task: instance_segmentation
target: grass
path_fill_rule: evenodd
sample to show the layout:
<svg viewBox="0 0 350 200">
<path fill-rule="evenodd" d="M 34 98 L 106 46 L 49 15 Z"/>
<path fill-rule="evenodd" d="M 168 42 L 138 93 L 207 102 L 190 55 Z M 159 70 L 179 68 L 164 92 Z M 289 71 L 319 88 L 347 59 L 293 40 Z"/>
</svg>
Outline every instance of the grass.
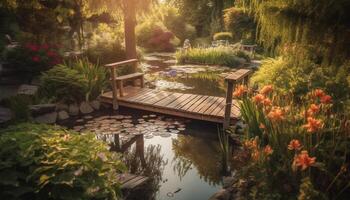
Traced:
<svg viewBox="0 0 350 200">
<path fill-rule="evenodd" d="M 246 53 L 242 51 L 238 51 L 228 47 L 218 47 L 212 48 L 193 48 L 186 50 L 180 50 L 176 52 L 176 58 L 179 64 L 199 64 L 218 65 L 232 67 L 236 67 L 240 66 L 244 62 L 249 62 L 250 60 Z"/>
</svg>

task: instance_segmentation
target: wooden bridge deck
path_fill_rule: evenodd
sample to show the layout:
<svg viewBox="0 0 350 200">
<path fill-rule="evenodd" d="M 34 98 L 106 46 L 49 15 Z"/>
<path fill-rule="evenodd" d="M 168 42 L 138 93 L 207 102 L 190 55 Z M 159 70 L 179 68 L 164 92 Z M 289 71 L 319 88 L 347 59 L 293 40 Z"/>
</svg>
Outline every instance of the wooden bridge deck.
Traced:
<svg viewBox="0 0 350 200">
<path fill-rule="evenodd" d="M 170 115 L 206 121 L 221 123 L 224 121 L 225 106 L 226 100 L 222 97 L 218 97 L 202 95 L 188 94 L 155 90 L 155 89 L 132 87 L 126 87 L 124 97 L 118 97 L 118 104 L 121 106 L 137 109 L 155 112 Z M 236 102 L 234 101 L 232 105 L 231 114 L 231 120 L 236 121 L 239 115 L 239 110 Z M 112 103 L 113 99 L 112 92 L 108 92 L 101 95 L 101 101 L 105 103 Z"/>
</svg>

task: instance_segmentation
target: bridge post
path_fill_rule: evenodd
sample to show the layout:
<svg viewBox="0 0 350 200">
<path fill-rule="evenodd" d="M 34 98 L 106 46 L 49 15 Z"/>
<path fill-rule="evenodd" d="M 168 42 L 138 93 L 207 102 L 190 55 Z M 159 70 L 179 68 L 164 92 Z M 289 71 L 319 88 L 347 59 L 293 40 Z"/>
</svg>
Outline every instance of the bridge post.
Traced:
<svg viewBox="0 0 350 200">
<path fill-rule="evenodd" d="M 117 92 L 116 77 L 116 72 L 114 67 L 111 67 L 111 74 L 112 88 L 113 104 L 113 108 L 114 110 L 118 110 L 119 106 L 117 100 Z"/>
<path fill-rule="evenodd" d="M 227 86 L 226 96 L 225 113 L 223 126 L 224 130 L 228 129 L 230 124 L 231 116 L 232 101 L 233 95 L 233 88 L 234 84 L 232 80 L 226 79 L 228 85 Z"/>
</svg>

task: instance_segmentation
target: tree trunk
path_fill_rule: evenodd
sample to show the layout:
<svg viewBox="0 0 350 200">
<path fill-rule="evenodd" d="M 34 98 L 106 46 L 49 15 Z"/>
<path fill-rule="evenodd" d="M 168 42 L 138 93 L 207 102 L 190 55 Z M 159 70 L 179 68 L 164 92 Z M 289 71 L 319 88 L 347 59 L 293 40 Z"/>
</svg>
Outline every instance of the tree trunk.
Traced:
<svg viewBox="0 0 350 200">
<path fill-rule="evenodd" d="M 124 16 L 125 38 L 126 58 L 128 59 L 132 59 L 137 58 L 136 47 L 136 38 L 135 34 L 136 18 L 136 14 L 135 9 L 136 5 L 135 5 L 137 1 L 133 0 L 123 0 L 124 6 Z"/>
</svg>

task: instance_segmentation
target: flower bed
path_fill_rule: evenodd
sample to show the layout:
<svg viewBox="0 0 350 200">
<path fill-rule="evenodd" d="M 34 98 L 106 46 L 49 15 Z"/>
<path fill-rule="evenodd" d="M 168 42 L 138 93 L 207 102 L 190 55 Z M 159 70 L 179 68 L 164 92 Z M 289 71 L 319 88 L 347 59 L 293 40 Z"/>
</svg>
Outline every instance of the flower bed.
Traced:
<svg viewBox="0 0 350 200">
<path fill-rule="evenodd" d="M 242 181 L 235 185 L 243 196 L 248 199 L 335 199 L 346 199 L 349 193 L 349 166 L 350 162 L 348 150 L 350 146 L 349 136 L 350 122 L 343 113 L 335 112 L 332 107 L 332 97 L 319 89 L 309 92 L 303 99 L 303 104 L 293 102 L 293 97 L 287 96 L 281 96 L 273 90 L 272 86 L 265 86 L 258 92 L 254 91 L 243 86 L 238 86 L 233 94 L 239 101 L 243 120 L 249 125 L 243 145 L 245 152 L 242 156 L 247 160 L 246 166 L 237 174 Z"/>
</svg>

